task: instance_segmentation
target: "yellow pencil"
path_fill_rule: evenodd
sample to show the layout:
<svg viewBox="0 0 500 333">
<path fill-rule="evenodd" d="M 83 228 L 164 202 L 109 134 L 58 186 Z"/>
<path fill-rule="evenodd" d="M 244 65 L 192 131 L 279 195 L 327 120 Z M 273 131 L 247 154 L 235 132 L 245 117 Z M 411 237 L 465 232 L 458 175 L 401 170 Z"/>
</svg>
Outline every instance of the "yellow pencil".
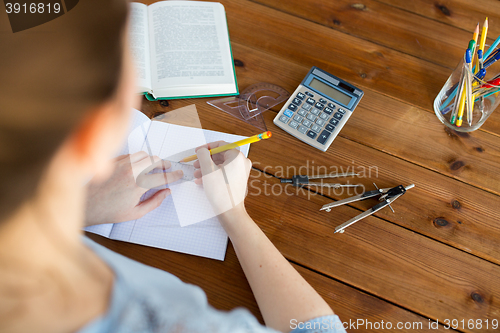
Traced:
<svg viewBox="0 0 500 333">
<path fill-rule="evenodd" d="M 479 47 L 478 49 L 483 51 L 484 54 L 484 49 L 487 35 L 488 29 L 488 19 L 486 16 L 482 29 L 480 42 Z M 477 73 L 479 70 L 479 61 L 478 58 L 476 62 L 475 71 L 473 72 Z"/>
<path fill-rule="evenodd" d="M 462 123 L 463 114 L 465 106 L 466 96 L 465 87 L 464 87 L 461 94 L 458 106 L 458 114 L 456 122 L 456 126 L 459 127 L 461 127 Z M 466 85 L 465 78 L 463 84 L 464 85 Z"/>
<path fill-rule="evenodd" d="M 461 83 L 462 85 L 458 107 L 458 113 L 455 126 L 459 127 L 462 125 L 462 121 L 465 104 L 467 102 L 468 108 L 472 107 L 471 101 L 472 97 L 471 94 L 472 76 L 471 78 L 472 73 L 470 71 L 470 67 L 472 60 L 471 50 L 468 48 L 465 55 L 465 62 L 463 70 L 462 80 Z"/>
<path fill-rule="evenodd" d="M 484 51 L 485 44 L 488 30 L 488 18 L 486 17 L 485 21 L 482 28 L 480 43 L 480 49 Z"/>
<path fill-rule="evenodd" d="M 210 150 L 210 155 L 212 155 L 242 146 L 248 144 L 256 142 L 265 139 L 270 138 L 272 135 L 270 131 L 268 131 L 245 139 L 232 143 L 227 144 Z M 198 159 L 197 155 L 192 155 L 190 156 L 185 158 L 179 161 L 182 162 L 189 162 Z"/>
<path fill-rule="evenodd" d="M 472 50 L 472 56 L 474 57 L 475 52 L 476 54 L 476 49 L 479 49 L 478 42 L 479 28 L 479 24 L 478 22 L 475 30 L 473 34 L 474 47 Z M 479 71 L 478 70 L 478 66 L 475 67 L 475 72 Z M 472 67 L 472 63 L 471 61 L 471 65 Z"/>
<path fill-rule="evenodd" d="M 475 30 L 473 34 L 473 39 L 475 42 L 477 44 L 479 32 L 479 24 L 478 22 Z"/>
</svg>

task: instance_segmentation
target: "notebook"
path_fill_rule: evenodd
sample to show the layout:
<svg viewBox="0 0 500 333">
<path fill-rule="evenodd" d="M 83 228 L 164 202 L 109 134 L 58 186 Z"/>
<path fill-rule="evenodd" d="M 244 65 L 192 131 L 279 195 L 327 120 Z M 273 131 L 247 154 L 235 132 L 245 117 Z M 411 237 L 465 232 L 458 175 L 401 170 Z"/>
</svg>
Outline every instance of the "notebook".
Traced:
<svg viewBox="0 0 500 333">
<path fill-rule="evenodd" d="M 85 230 L 111 239 L 129 242 L 199 256 L 220 260 L 224 260 L 228 239 L 227 235 L 215 215 L 204 193 L 202 186 L 195 184 L 193 180 L 194 166 L 174 163 L 173 169 L 182 168 L 184 172 L 184 178 L 168 186 L 173 190 L 171 195 L 167 197 L 159 207 L 139 219 L 115 224 L 106 224 L 86 227 Z M 131 154 L 142 150 L 164 159 L 177 158 L 181 154 L 188 156 L 194 153 L 194 148 L 209 142 L 223 140 L 229 142 L 241 140 L 245 137 L 197 128 L 177 125 L 151 120 L 138 110 L 133 110 L 133 116 L 127 141 L 118 155 Z M 248 157 L 249 145 L 241 147 L 242 154 Z M 145 193 L 143 199 L 153 194 L 154 189 Z"/>
</svg>

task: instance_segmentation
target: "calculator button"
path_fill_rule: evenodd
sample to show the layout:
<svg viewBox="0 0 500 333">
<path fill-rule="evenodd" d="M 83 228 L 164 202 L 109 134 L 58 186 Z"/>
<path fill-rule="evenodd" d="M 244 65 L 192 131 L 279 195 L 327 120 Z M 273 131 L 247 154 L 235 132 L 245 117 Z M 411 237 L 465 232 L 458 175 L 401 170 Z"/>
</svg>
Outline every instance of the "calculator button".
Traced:
<svg viewBox="0 0 500 333">
<path fill-rule="evenodd" d="M 339 120 L 342 119 L 343 115 L 342 113 L 337 112 L 332 116 L 335 118 Z"/>
<path fill-rule="evenodd" d="M 326 104 L 328 102 L 324 99 L 322 98 L 318 100 L 320 101 L 319 102 L 323 104 Z"/>
<path fill-rule="evenodd" d="M 312 106 L 308 104 L 304 104 L 303 106 L 302 104 L 302 108 L 306 110 L 306 111 L 310 111 L 312 107 Z"/>
<path fill-rule="evenodd" d="M 334 126 L 337 126 L 339 124 L 339 120 L 338 120 L 334 118 L 333 118 L 331 119 L 330 119 L 329 123 Z"/>
<path fill-rule="evenodd" d="M 326 107 L 323 111 L 330 115 L 333 111 L 333 109 L 329 107 Z"/>
<path fill-rule="evenodd" d="M 303 93 L 299 92 L 298 92 L 296 96 L 296 98 L 298 98 L 302 100 L 304 99 L 305 95 Z"/>
<path fill-rule="evenodd" d="M 310 97 L 314 97 L 315 96 L 311 93 L 307 91 L 306 90 L 305 94 Z"/>
<path fill-rule="evenodd" d="M 306 115 L 308 112 L 304 109 L 303 108 L 299 110 L 298 113 L 298 114 L 302 116 L 306 116 Z"/>
<path fill-rule="evenodd" d="M 322 114 L 321 112 L 320 118 L 324 120 L 328 119 L 329 115 L 328 114 L 323 112 Z"/>
<path fill-rule="evenodd" d="M 297 106 L 293 104 L 291 104 L 288 106 L 288 110 L 289 109 L 293 111 L 297 110 Z"/>
<path fill-rule="evenodd" d="M 302 100 L 298 98 L 294 98 L 293 102 L 292 103 L 298 106 L 302 103 Z"/>
<path fill-rule="evenodd" d="M 298 131 L 304 134 L 306 133 L 307 129 L 305 126 L 301 125 L 300 127 L 299 125 Z"/>
<path fill-rule="evenodd" d="M 298 122 L 301 123 L 304 118 L 298 115 L 295 115 L 295 117 L 293 119 Z"/>
<path fill-rule="evenodd" d="M 309 97 L 306 101 L 306 103 L 311 104 L 309 105 L 314 105 L 315 104 L 315 100 Z"/>
<path fill-rule="evenodd" d="M 321 110 L 324 108 L 324 104 L 318 102 L 318 103 L 315 104 L 315 107 Z"/>
<path fill-rule="evenodd" d="M 312 123 L 312 122 L 306 119 L 302 122 L 303 125 L 309 128 L 311 127 Z"/>
<path fill-rule="evenodd" d="M 315 138 L 317 134 L 311 130 L 310 130 L 307 132 L 307 136 L 313 139 Z"/>
<path fill-rule="evenodd" d="M 333 110 L 335 107 L 336 106 L 332 103 L 328 103 L 328 107 L 332 108 Z"/>
<path fill-rule="evenodd" d="M 315 121 L 316 117 L 315 115 L 314 117 L 314 115 L 310 113 L 310 114 L 307 115 L 307 119 L 313 122 Z"/>
<path fill-rule="evenodd" d="M 339 112 L 343 114 L 345 114 L 345 110 L 344 110 L 340 108 L 339 107 L 338 112 Z"/>
<path fill-rule="evenodd" d="M 326 130 L 324 130 L 319 136 L 317 140 L 320 143 L 324 145 L 331 133 Z"/>
<path fill-rule="evenodd" d="M 321 111 L 315 108 L 314 107 L 311 111 L 311 113 L 317 116 Z"/>
<path fill-rule="evenodd" d="M 281 121 L 286 124 L 290 118 L 286 117 L 288 116 L 283 115 L 278 119 Z"/>
<path fill-rule="evenodd" d="M 327 124 L 325 127 L 325 129 L 331 132 L 333 132 L 335 128 L 335 127 L 330 124 Z"/>
<path fill-rule="evenodd" d="M 325 121 L 319 118 L 316 120 L 316 124 L 320 126 L 323 126 L 325 123 Z"/>
<path fill-rule="evenodd" d="M 289 126 L 295 129 L 296 129 L 299 124 L 299 123 L 294 120 L 292 120 L 291 122 L 290 120 Z"/>
<path fill-rule="evenodd" d="M 321 128 L 321 127 L 315 124 L 312 126 L 312 130 L 318 133 L 320 132 Z"/>
<path fill-rule="evenodd" d="M 287 109 L 283 114 L 290 118 L 292 117 L 294 113 L 290 110 Z"/>
</svg>

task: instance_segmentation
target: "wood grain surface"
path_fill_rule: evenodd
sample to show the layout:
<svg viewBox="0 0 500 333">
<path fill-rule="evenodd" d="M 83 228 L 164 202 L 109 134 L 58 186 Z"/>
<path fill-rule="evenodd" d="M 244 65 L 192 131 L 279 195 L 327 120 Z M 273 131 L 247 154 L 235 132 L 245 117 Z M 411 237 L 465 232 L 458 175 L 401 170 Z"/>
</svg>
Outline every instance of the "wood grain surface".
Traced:
<svg viewBox="0 0 500 333">
<path fill-rule="evenodd" d="M 328 151 L 324 153 L 303 143 L 276 127 L 272 122 L 278 108 L 267 112 L 264 118 L 274 137 L 265 142 L 252 144 L 249 156 L 253 163 L 246 205 L 250 214 L 280 251 L 327 301 L 345 323 L 362 319 L 373 322 L 392 322 L 393 329 L 369 328 L 349 331 L 386 332 L 421 332 L 448 331 L 445 320 L 457 319 L 459 332 L 495 332 L 491 325 L 492 320 L 500 320 L 500 214 L 498 209 L 500 201 L 500 114 L 496 110 L 480 130 L 465 135 L 448 129 L 434 116 L 433 100 L 462 55 L 476 25 L 488 15 L 490 24 L 489 44 L 500 34 L 500 4 L 496 1 L 366 0 L 362 1 L 288 0 L 224 1 L 240 91 L 254 83 L 270 82 L 293 92 L 313 64 L 356 85 L 365 92 L 363 99 Z M 263 321 L 231 245 L 223 262 L 111 240 L 88 234 L 94 240 L 121 254 L 176 275 L 186 282 L 202 286 L 213 306 L 222 310 L 244 306 Z M 335 227 L 374 205 L 376 200 L 363 201 L 335 208 L 329 213 L 319 210 L 323 204 L 348 197 L 349 193 L 308 187 L 298 188 L 282 185 L 279 180 L 298 174 L 319 174 L 326 170 L 364 171 L 363 176 L 338 180 L 362 185 L 360 189 L 373 190 L 373 181 L 381 188 L 412 184 L 417 185 L 394 203 L 395 214 L 387 208 L 351 226 L 342 234 L 334 234 Z M 167 113 L 195 103 L 203 128 L 241 135 L 253 135 L 259 130 L 208 105 L 205 98 L 151 102 L 144 99 L 141 110 L 147 115 L 177 121 Z M 413 327 L 395 328 L 396 323 L 413 323 Z M 429 322 L 440 322 L 436 329 L 429 329 Z"/>
</svg>

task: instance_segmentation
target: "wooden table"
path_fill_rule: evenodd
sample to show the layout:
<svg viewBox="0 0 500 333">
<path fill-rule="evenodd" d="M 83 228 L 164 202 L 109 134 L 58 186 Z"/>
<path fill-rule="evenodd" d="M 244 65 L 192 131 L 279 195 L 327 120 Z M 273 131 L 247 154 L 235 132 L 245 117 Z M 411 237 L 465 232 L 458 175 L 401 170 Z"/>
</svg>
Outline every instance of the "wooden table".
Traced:
<svg viewBox="0 0 500 333">
<path fill-rule="evenodd" d="M 313 64 L 364 89 L 364 98 L 328 151 L 323 153 L 299 141 L 273 125 L 274 110 L 266 113 L 265 120 L 274 137 L 266 143 L 252 145 L 249 158 L 254 162 L 246 204 L 250 214 L 282 253 L 327 301 L 344 322 L 362 319 L 372 322 L 374 326 L 360 326 L 360 331 L 385 331 L 375 326 L 391 322 L 394 331 L 448 331 L 443 324 L 456 319 L 459 331 L 493 332 L 492 320 L 500 321 L 500 215 L 498 210 L 500 190 L 500 112 L 494 113 L 481 129 L 468 134 L 451 131 L 439 122 L 432 109 L 433 100 L 462 55 L 477 23 L 489 15 L 489 36 L 494 38 L 500 34 L 500 3 L 490 0 L 465 1 L 397 0 L 307 0 L 234 0 L 224 1 L 240 90 L 256 82 L 272 82 L 292 92 Z M 187 282 L 199 285 L 205 290 L 212 305 L 225 310 L 242 305 L 261 318 L 256 304 L 231 245 L 223 262 L 110 240 L 91 235 L 98 242 L 133 259 L 170 272 Z M 334 234 L 334 227 L 374 205 L 374 200 L 336 208 L 329 213 L 318 211 L 322 205 L 348 196 L 303 189 L 280 194 L 280 178 L 292 176 L 302 165 L 301 173 L 317 173 L 317 167 L 372 168 L 372 176 L 358 179 L 369 190 L 373 181 L 380 187 L 413 184 L 417 185 L 394 203 L 395 214 L 386 208 L 348 228 L 344 234 Z M 242 135 L 253 135 L 257 130 L 206 104 L 206 98 L 163 102 L 143 102 L 142 111 L 153 116 L 195 103 L 204 128 Z M 435 330 L 429 329 L 429 322 L 440 322 Z M 407 327 L 397 330 L 398 321 Z"/>
</svg>

